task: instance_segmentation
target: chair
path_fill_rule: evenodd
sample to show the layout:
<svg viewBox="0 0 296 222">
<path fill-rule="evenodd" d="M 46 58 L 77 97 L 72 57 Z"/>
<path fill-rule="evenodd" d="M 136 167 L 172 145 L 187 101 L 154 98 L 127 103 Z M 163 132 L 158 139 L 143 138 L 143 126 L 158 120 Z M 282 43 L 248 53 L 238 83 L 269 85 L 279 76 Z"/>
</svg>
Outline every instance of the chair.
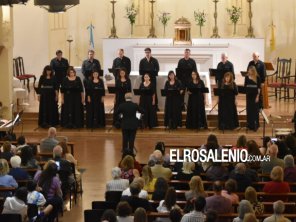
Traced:
<svg viewBox="0 0 296 222">
<path fill-rule="evenodd" d="M 292 99 L 296 100 L 296 65 L 295 68 L 295 73 L 292 77 L 291 75 L 289 80 L 292 82 L 287 82 L 285 85 L 286 90 L 285 99 Z M 290 91 L 291 89 L 294 90 L 294 94 L 291 98 L 290 95 Z M 291 81 L 293 77 L 294 81 Z"/>
<path fill-rule="evenodd" d="M 105 194 L 105 200 L 109 202 L 112 202 L 119 203 L 122 195 L 122 191 L 106 191 Z"/>
<path fill-rule="evenodd" d="M 20 214 L 0 214 L 0 221 L 6 222 L 10 221 L 8 222 L 22 222 L 22 218 Z"/>
<path fill-rule="evenodd" d="M 26 81 L 27 81 L 27 88 L 29 93 L 30 91 L 30 85 L 29 87 L 30 82 L 30 78 L 32 78 L 34 79 L 33 86 L 35 89 L 36 76 L 33 74 L 29 74 L 25 73 L 24 64 L 24 62 L 23 57 L 18 57 L 13 59 L 13 70 L 14 76 L 20 80 L 21 81 L 23 81 L 24 86 Z"/>
<path fill-rule="evenodd" d="M 97 209 L 93 209 L 95 210 L 84 210 L 84 222 L 96 222 L 100 221 L 103 214 L 105 210 Z"/>
<path fill-rule="evenodd" d="M 279 95 L 279 99 L 284 98 L 286 97 L 281 97 L 282 87 L 284 90 L 284 94 L 288 93 L 287 92 L 287 88 L 284 87 L 286 86 L 284 85 L 289 84 L 291 72 L 291 67 L 292 59 L 282 59 L 278 58 L 277 61 L 277 67 L 276 72 L 270 75 L 267 75 L 267 83 L 268 87 L 273 88 L 274 88 L 274 93 L 272 94 L 270 94 L 270 96 L 274 96 L 277 98 Z"/>
<path fill-rule="evenodd" d="M 93 201 L 92 204 L 92 209 L 100 209 L 102 210 L 111 209 L 115 210 L 117 205 L 117 203 L 116 202 L 102 201 Z"/>
</svg>

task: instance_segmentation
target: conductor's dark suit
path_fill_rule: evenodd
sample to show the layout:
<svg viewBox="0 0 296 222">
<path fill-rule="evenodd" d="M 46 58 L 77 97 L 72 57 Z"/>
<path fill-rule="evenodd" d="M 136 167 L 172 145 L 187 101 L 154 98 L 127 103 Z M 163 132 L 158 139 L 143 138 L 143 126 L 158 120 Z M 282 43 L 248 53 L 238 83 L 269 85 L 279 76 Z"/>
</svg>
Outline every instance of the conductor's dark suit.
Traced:
<svg viewBox="0 0 296 222">
<path fill-rule="evenodd" d="M 136 116 L 137 111 L 142 112 L 137 104 L 132 102 L 133 101 L 127 101 L 121 104 L 120 104 L 116 112 L 116 116 L 121 114 L 122 116 L 121 126 L 122 132 L 122 152 L 124 153 L 128 153 L 133 152 L 136 133 L 138 127 L 139 121 Z"/>
</svg>

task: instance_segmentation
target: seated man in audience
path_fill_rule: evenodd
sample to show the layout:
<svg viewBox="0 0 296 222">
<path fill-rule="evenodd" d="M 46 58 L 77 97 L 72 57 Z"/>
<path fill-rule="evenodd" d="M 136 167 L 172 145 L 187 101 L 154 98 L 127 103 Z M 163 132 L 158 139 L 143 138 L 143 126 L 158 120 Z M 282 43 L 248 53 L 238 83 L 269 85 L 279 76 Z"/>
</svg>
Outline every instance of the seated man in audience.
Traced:
<svg viewBox="0 0 296 222">
<path fill-rule="evenodd" d="M 181 222 L 192 222 L 190 221 L 199 222 L 204 222 L 206 218 L 206 216 L 203 212 L 206 205 L 206 201 L 204 197 L 200 196 L 196 198 L 194 202 L 194 210 L 189 213 L 186 214 L 182 217 Z"/>
<path fill-rule="evenodd" d="M 142 207 L 143 208 L 147 211 L 152 211 L 150 204 L 147 199 L 139 198 L 139 194 L 141 190 L 141 187 L 139 183 L 135 183 L 133 182 L 130 186 L 130 188 L 131 196 L 122 196 L 121 201 L 127 201 L 132 208 L 134 213 L 135 211 L 138 207 Z"/>
<path fill-rule="evenodd" d="M 283 216 L 283 214 L 285 210 L 285 206 L 283 202 L 284 201 L 279 200 L 273 203 L 273 208 L 274 214 L 272 216 L 265 218 L 263 222 L 289 222 L 291 221 L 287 218 Z"/>
<path fill-rule="evenodd" d="M 106 191 L 122 191 L 128 188 L 129 186 L 129 180 L 125 179 L 121 179 L 121 169 L 118 167 L 114 167 L 112 170 L 112 177 L 113 179 L 107 182 L 106 187 Z"/>
<path fill-rule="evenodd" d="M 143 178 L 139 177 L 137 178 L 135 178 L 132 183 L 138 183 L 140 186 L 141 190 L 138 196 L 140 197 L 138 198 L 148 199 L 148 194 L 146 190 L 143 190 L 145 181 L 144 180 Z M 131 193 L 130 188 L 125 189 L 122 193 L 122 196 L 131 196 Z"/>
<path fill-rule="evenodd" d="M 25 137 L 26 136 L 19 136 L 17 140 L 17 145 L 16 149 L 17 153 L 20 153 L 22 148 L 28 146 L 27 141 Z"/>
<path fill-rule="evenodd" d="M 237 191 L 240 192 L 244 192 L 247 187 L 252 185 L 252 183 L 253 181 L 251 176 L 247 173 L 247 169 L 245 164 L 243 163 L 238 163 L 235 167 L 235 169 L 231 172 L 229 177 L 230 179 L 234 179 L 237 183 Z"/>
<path fill-rule="evenodd" d="M 163 167 L 162 165 L 163 163 L 163 157 L 161 152 L 159 151 L 154 151 L 155 164 L 151 169 L 153 177 L 158 178 L 158 177 L 162 177 L 169 181 L 172 175 L 172 173 L 171 169 Z"/>
<path fill-rule="evenodd" d="M 51 126 L 48 130 L 48 137 L 41 140 L 40 145 L 40 152 L 43 153 L 52 153 L 53 149 L 59 142 L 60 141 L 56 140 L 56 128 L 52 127 Z"/>
<path fill-rule="evenodd" d="M 18 155 L 14 155 L 16 156 L 11 157 L 10 162 L 12 168 L 10 170 L 8 174 L 14 177 L 15 180 L 26 180 L 30 179 L 30 177 L 27 171 L 26 171 L 20 167 L 21 165 L 21 159 Z"/>
<path fill-rule="evenodd" d="M 214 210 L 221 214 L 226 213 L 231 213 L 232 211 L 232 204 L 230 200 L 222 196 L 221 193 L 223 187 L 220 181 L 215 181 L 213 185 L 213 187 L 214 195 L 206 198 L 206 211 L 210 210 Z"/>
<path fill-rule="evenodd" d="M 266 154 L 270 156 L 270 161 L 267 161 L 261 162 L 261 165 L 262 173 L 270 173 L 272 169 L 276 166 L 280 166 L 280 167 L 284 168 L 284 162 L 281 158 L 280 160 L 277 156 L 278 154 L 278 146 L 276 144 L 272 144 L 267 151 L 267 153 Z"/>
</svg>

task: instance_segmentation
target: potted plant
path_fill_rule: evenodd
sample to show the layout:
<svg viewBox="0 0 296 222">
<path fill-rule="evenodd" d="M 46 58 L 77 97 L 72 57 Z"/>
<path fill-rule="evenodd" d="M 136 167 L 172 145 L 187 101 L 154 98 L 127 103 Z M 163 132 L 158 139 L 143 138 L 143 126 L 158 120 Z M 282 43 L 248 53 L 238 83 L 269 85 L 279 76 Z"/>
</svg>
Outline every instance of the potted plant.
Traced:
<svg viewBox="0 0 296 222">
<path fill-rule="evenodd" d="M 194 11 L 194 18 L 196 22 L 196 23 L 199 27 L 200 38 L 201 36 L 202 38 L 202 28 L 204 25 L 206 21 L 206 15 L 204 11 L 203 12 L 197 11 L 199 12 Z"/>
<path fill-rule="evenodd" d="M 131 37 L 133 34 L 133 25 L 135 24 L 137 13 L 138 15 L 138 11 L 135 7 L 134 3 L 132 3 L 131 6 L 127 6 L 126 9 L 126 19 L 127 17 L 129 21 L 131 26 Z"/>
<path fill-rule="evenodd" d="M 242 11 L 240 7 L 232 6 L 232 8 L 228 9 L 227 10 L 227 11 L 229 15 L 230 19 L 234 26 L 233 32 L 233 36 L 237 35 L 236 34 L 236 27 L 237 23 L 241 16 Z"/>
<path fill-rule="evenodd" d="M 166 27 L 168 23 L 171 18 L 170 13 L 168 12 L 161 12 L 158 16 L 159 21 L 162 23 L 163 27 L 163 37 L 165 37 L 165 35 Z"/>
</svg>

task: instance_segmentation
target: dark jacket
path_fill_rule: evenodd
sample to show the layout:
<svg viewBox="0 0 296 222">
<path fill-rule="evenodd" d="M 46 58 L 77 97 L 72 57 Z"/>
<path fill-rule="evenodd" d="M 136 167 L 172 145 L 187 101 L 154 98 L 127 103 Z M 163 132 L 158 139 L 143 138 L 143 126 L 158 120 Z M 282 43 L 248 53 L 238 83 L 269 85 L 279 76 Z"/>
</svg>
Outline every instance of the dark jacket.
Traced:
<svg viewBox="0 0 296 222">
<path fill-rule="evenodd" d="M 140 207 L 144 208 L 147 211 L 152 211 L 152 209 L 150 203 L 149 204 L 148 200 L 133 196 L 123 196 L 121 199 L 121 201 L 125 201 L 129 203 L 128 204 L 132 207 L 132 211 L 135 212 L 136 209 Z"/>
<path fill-rule="evenodd" d="M 124 130 L 124 129 L 128 129 L 133 130 L 137 129 L 139 124 L 139 121 L 136 116 L 137 111 L 143 113 L 140 108 L 137 104 L 132 102 L 133 101 L 127 101 L 121 104 L 120 104 L 115 114 L 117 116 L 121 114 L 122 114 L 121 128 Z"/>
</svg>

